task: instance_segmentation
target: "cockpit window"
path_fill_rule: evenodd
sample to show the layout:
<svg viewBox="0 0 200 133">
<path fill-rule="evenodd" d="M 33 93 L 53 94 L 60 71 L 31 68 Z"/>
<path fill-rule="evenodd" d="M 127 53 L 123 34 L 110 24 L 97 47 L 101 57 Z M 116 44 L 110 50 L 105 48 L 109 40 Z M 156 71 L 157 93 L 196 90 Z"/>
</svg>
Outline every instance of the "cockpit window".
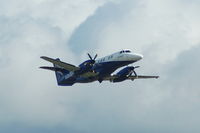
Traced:
<svg viewBox="0 0 200 133">
<path fill-rule="evenodd" d="M 131 53 L 131 51 L 129 50 L 123 50 L 119 52 L 121 53 L 119 54 L 126 53 Z"/>
<path fill-rule="evenodd" d="M 131 53 L 131 51 L 129 50 L 125 50 L 126 53 Z"/>
</svg>

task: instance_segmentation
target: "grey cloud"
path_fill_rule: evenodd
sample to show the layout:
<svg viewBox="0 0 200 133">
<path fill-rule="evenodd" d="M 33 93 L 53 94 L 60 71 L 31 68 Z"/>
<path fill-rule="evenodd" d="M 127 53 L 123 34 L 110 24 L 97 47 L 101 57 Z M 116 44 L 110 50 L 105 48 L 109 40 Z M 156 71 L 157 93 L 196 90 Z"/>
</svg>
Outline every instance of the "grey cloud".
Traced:
<svg viewBox="0 0 200 133">
<path fill-rule="evenodd" d="M 168 127 L 172 127 L 170 130 L 174 132 L 199 132 L 200 129 L 198 128 L 197 123 L 199 123 L 198 111 L 200 107 L 198 104 L 200 94 L 198 82 L 198 77 L 199 71 L 198 67 L 200 63 L 198 59 L 198 54 L 200 49 L 200 45 L 196 45 L 198 46 L 192 48 L 189 50 L 183 52 L 172 62 L 171 62 L 166 66 L 165 71 L 163 74 L 163 80 L 161 79 L 160 89 L 161 88 L 163 88 L 164 92 L 168 95 L 164 101 L 163 99 L 162 105 L 159 106 L 162 116 L 158 117 L 163 119 L 167 123 L 165 123 Z"/>
<path fill-rule="evenodd" d="M 91 51 L 94 49 L 96 49 L 101 45 L 99 40 L 104 32 L 103 33 L 104 28 L 110 25 L 116 21 L 118 21 L 121 19 L 123 19 L 123 16 L 129 12 L 132 7 L 127 6 L 128 4 L 126 6 L 128 7 L 124 8 L 124 6 L 127 1 L 126 2 L 118 3 L 109 2 L 98 8 L 94 14 L 86 19 L 86 21 L 79 26 L 74 32 L 69 40 L 69 46 L 73 52 L 79 53 L 82 51 Z M 132 4 L 134 3 L 132 2 L 127 2 Z M 76 48 L 79 47 L 78 49 Z"/>
</svg>

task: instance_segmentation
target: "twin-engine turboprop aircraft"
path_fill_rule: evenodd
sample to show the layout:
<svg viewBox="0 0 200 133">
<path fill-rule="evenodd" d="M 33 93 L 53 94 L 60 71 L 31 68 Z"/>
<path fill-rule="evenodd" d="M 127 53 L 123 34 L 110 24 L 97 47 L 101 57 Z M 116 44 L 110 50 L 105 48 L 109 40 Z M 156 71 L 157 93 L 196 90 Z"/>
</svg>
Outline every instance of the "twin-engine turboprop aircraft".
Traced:
<svg viewBox="0 0 200 133">
<path fill-rule="evenodd" d="M 139 75 L 138 76 L 134 69 L 140 67 L 138 66 L 128 66 L 127 65 L 131 64 L 140 60 L 144 57 L 143 56 L 139 54 L 133 53 L 129 50 L 124 50 L 117 52 L 108 56 L 96 60 L 97 56 L 97 53 L 94 58 L 92 58 L 89 53 L 88 55 L 90 59 L 84 62 L 78 66 L 79 67 L 60 61 L 60 59 L 59 58 L 55 59 L 43 56 L 41 58 L 52 63 L 53 63 L 54 67 L 43 66 L 39 68 L 55 71 L 56 76 L 58 85 L 63 86 L 71 86 L 75 83 L 87 83 L 99 80 L 100 84 L 102 81 L 107 80 L 111 82 L 121 82 L 128 79 L 132 80 L 137 79 L 157 78 L 160 76 L 147 76 Z M 124 66 L 126 66 L 125 68 L 124 68 L 120 71 L 117 73 L 112 75 L 112 73 L 118 69 L 119 68 Z"/>
</svg>

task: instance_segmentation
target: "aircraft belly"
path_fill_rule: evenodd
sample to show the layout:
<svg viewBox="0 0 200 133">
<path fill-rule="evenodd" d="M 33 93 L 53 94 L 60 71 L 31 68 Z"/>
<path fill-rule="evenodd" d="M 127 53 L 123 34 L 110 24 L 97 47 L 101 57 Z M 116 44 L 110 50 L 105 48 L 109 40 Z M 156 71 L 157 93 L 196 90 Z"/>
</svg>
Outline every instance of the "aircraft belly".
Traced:
<svg viewBox="0 0 200 133">
<path fill-rule="evenodd" d="M 76 78 L 76 82 L 79 83 L 86 83 L 93 82 L 97 80 L 97 77 L 92 77 L 88 78 L 82 77 L 78 77 L 80 78 Z"/>
</svg>

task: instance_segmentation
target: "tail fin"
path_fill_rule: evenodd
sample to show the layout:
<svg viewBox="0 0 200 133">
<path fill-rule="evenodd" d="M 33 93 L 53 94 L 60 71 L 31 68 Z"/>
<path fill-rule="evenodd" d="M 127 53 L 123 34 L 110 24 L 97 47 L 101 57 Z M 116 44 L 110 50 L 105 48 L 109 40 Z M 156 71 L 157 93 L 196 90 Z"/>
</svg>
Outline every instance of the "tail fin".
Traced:
<svg viewBox="0 0 200 133">
<path fill-rule="evenodd" d="M 54 68 L 58 68 L 59 69 L 55 70 L 55 73 L 58 85 L 63 85 L 64 83 L 63 84 L 65 77 L 65 75 L 69 74 L 69 71 L 68 71 L 64 69 L 61 69 L 63 68 L 55 64 L 53 64 L 54 66 Z M 60 59 L 59 58 L 55 59 L 60 61 Z"/>
</svg>

